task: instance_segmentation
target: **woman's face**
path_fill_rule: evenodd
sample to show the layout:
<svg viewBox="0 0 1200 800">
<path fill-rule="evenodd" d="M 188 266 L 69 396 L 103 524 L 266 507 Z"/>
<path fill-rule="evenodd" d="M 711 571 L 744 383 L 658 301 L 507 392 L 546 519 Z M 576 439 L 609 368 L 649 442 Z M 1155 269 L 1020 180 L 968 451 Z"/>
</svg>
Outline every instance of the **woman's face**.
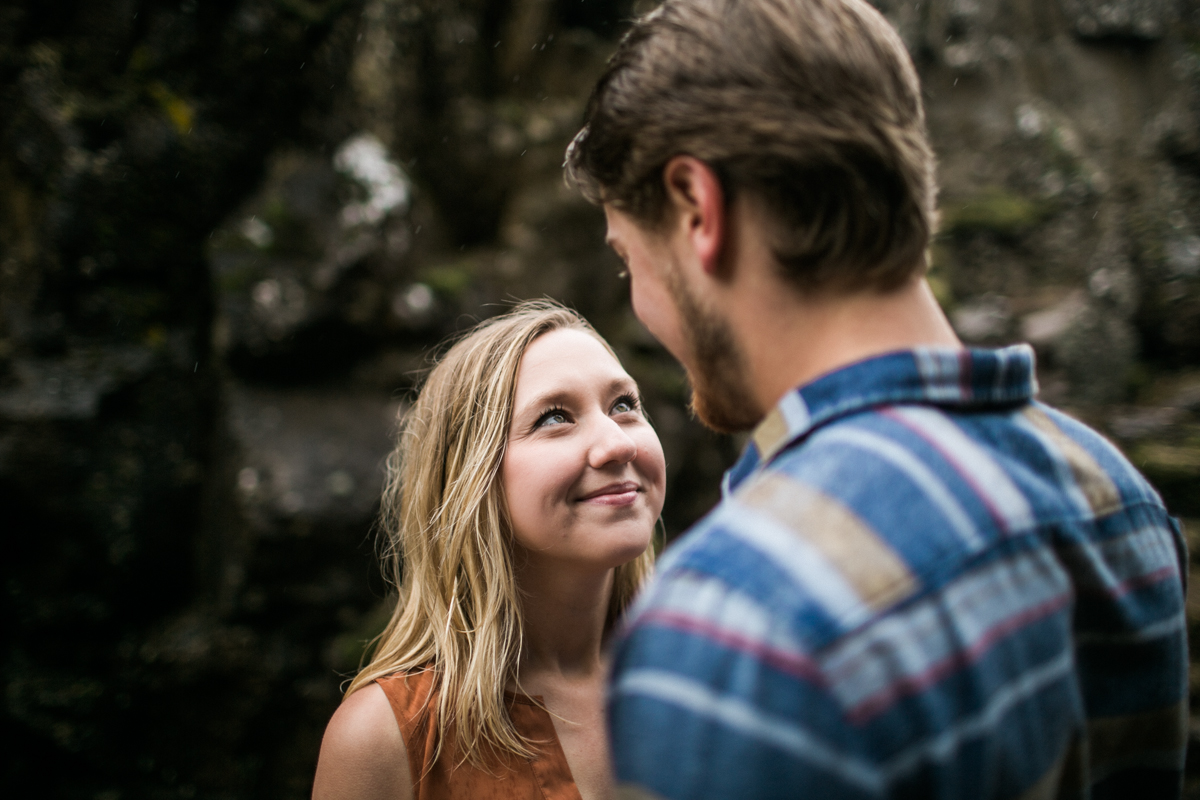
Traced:
<svg viewBox="0 0 1200 800">
<path fill-rule="evenodd" d="M 532 555 L 606 569 L 632 560 L 647 547 L 664 501 L 665 463 L 660 441 L 642 413 L 636 385 L 613 356 L 592 336 L 580 330 L 560 329 L 539 336 L 527 348 L 518 370 L 512 423 L 501 475 L 516 543 Z"/>
</svg>

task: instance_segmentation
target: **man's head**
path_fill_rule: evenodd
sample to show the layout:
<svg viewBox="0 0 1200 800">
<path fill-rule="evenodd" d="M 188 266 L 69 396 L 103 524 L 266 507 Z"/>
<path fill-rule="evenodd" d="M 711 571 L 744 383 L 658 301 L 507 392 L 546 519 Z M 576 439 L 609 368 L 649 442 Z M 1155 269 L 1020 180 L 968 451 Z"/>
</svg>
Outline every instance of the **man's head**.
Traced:
<svg viewBox="0 0 1200 800">
<path fill-rule="evenodd" d="M 763 238 L 781 283 L 800 293 L 886 292 L 904 285 L 925 269 L 925 252 L 935 225 L 934 157 L 927 141 L 917 76 L 901 40 L 884 18 L 863 0 L 666 0 L 658 9 L 634 23 L 590 97 L 584 126 L 567 152 L 567 177 L 609 212 L 610 239 L 614 217 L 636 225 L 650 240 L 673 225 L 669 169 L 684 155 L 693 158 L 712 175 L 720 201 L 728 210 L 739 201 L 761 211 Z M 753 417 L 719 419 L 738 398 L 730 382 L 736 379 L 737 343 L 686 289 L 668 262 L 663 265 L 661 311 L 678 319 L 696 391 L 723 383 L 728 403 L 715 396 L 697 397 L 697 411 L 715 410 L 714 428 L 740 428 Z M 725 376 L 700 374 L 716 357 Z M 706 336 L 710 346 L 707 358 L 700 352 Z M 657 335 L 636 302 L 635 309 Z"/>
<path fill-rule="evenodd" d="M 783 277 L 799 288 L 888 289 L 898 286 L 922 267 L 935 216 L 934 158 L 927 140 L 917 75 L 897 33 L 865 0 L 666 0 L 657 10 L 637 21 L 620 45 L 590 97 L 584 126 L 568 151 L 567 174 L 594 201 L 612 205 L 650 227 L 660 224 L 666 208 L 662 169 L 674 155 L 689 154 L 710 165 L 719 178 L 728 201 L 745 192 L 759 196 L 775 221 L 772 246 Z"/>
</svg>

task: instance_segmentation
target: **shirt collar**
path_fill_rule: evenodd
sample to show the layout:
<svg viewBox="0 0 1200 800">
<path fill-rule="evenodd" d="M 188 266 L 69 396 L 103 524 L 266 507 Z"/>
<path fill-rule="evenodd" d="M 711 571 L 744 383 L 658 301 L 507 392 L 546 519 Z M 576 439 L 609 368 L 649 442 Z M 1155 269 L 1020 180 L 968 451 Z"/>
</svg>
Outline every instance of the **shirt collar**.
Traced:
<svg viewBox="0 0 1200 800">
<path fill-rule="evenodd" d="M 920 348 L 881 355 L 843 367 L 785 394 L 754 430 L 740 458 L 726 474 L 722 485 L 726 495 L 762 464 L 767 463 L 789 445 L 807 436 L 815 429 L 840 417 L 879 405 L 920 404 L 964 408 L 984 408 L 1028 403 L 1037 393 L 1034 356 L 1031 346 L 1023 344 L 997 349 Z"/>
</svg>

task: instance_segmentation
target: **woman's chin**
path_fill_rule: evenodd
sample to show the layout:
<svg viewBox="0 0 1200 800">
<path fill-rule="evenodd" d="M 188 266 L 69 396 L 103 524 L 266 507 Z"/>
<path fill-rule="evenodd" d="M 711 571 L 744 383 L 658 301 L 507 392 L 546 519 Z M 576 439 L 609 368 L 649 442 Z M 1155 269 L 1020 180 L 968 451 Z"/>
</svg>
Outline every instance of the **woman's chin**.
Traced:
<svg viewBox="0 0 1200 800">
<path fill-rule="evenodd" d="M 559 532 L 554 535 L 554 541 L 541 546 L 538 538 L 518 536 L 515 544 L 525 553 L 525 558 L 554 561 L 589 570 L 607 570 L 620 566 L 636 559 L 651 545 L 655 521 L 631 518 L 620 522 L 601 525 L 571 526 L 566 533 Z M 547 533 L 541 541 L 552 539 Z"/>
<path fill-rule="evenodd" d="M 642 555 L 651 544 L 653 532 L 653 526 L 647 531 L 638 531 L 611 542 L 611 547 L 606 548 L 603 560 L 607 567 L 614 568 L 630 562 Z"/>
</svg>

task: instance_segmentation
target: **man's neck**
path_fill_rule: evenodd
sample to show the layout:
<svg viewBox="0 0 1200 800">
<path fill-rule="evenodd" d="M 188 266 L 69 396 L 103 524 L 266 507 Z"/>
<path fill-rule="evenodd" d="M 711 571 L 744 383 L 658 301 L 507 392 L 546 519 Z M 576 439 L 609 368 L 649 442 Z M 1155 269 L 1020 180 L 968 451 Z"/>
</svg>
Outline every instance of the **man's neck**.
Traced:
<svg viewBox="0 0 1200 800">
<path fill-rule="evenodd" d="M 853 294 L 806 296 L 785 287 L 769 285 L 778 279 L 772 276 L 731 300 L 729 321 L 747 363 L 746 374 L 753 396 L 764 413 L 773 407 L 787 391 L 845 366 L 880 354 L 922 346 L 963 347 L 923 278 L 916 278 L 890 293 L 865 292 Z"/>
</svg>

